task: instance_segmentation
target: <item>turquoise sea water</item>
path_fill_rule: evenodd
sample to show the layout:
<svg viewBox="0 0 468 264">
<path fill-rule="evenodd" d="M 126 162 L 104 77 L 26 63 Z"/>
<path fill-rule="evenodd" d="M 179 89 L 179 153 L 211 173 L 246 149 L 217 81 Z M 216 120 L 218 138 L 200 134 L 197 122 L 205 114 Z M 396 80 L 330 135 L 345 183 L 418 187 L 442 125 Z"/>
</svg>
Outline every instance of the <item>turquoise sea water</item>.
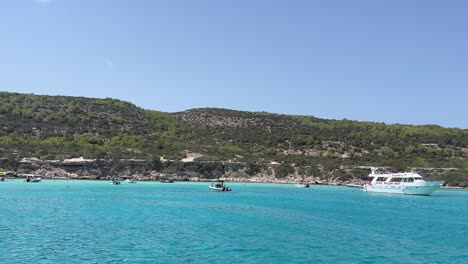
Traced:
<svg viewBox="0 0 468 264">
<path fill-rule="evenodd" d="M 234 191 L 229 193 L 216 192 L 208 189 L 208 183 L 183 183 L 165 184 L 154 182 L 142 182 L 131 184 L 112 185 L 103 181 L 44 181 L 40 183 L 25 183 L 18 180 L 0 183 L 0 263 L 250 263 L 468 263 L 468 191 L 450 190 L 439 190 L 430 197 L 364 193 L 357 189 L 343 187 L 313 186 L 309 189 L 297 188 L 293 185 L 271 184 L 250 184 L 236 183 L 228 184 Z"/>
</svg>

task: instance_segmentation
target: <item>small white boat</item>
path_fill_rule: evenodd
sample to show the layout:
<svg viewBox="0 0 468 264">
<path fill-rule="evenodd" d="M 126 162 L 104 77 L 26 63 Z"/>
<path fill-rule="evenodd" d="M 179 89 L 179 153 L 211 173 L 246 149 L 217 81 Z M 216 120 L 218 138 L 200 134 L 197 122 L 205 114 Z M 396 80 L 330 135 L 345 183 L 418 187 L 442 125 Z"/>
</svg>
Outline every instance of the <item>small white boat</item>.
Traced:
<svg viewBox="0 0 468 264">
<path fill-rule="evenodd" d="M 160 180 L 160 183 L 174 183 L 174 181 L 170 179 L 163 179 L 165 180 Z"/>
<path fill-rule="evenodd" d="M 209 186 L 208 187 L 213 190 L 220 191 L 232 191 L 232 189 L 224 185 L 224 181 L 219 181 L 215 183 L 213 183 Z"/>
<path fill-rule="evenodd" d="M 26 182 L 39 182 L 43 179 L 41 177 L 35 176 L 27 176 L 27 178 L 23 181 Z"/>
<path fill-rule="evenodd" d="M 125 182 L 128 183 L 137 183 L 137 181 L 133 179 L 126 179 Z"/>
<path fill-rule="evenodd" d="M 360 189 L 364 188 L 363 185 L 362 185 L 358 183 L 353 183 L 355 184 L 346 184 L 345 186 L 353 188 L 362 188 Z"/>
<path fill-rule="evenodd" d="M 310 186 L 310 184 L 301 182 L 301 183 L 296 184 L 296 187 L 299 188 L 309 188 Z"/>
<path fill-rule="evenodd" d="M 112 177 L 111 184 L 116 185 L 120 185 L 121 183 L 117 177 L 114 177 L 113 179 Z"/>
<path fill-rule="evenodd" d="M 367 182 L 363 187 L 363 191 L 368 192 L 391 193 L 395 194 L 418 195 L 430 195 L 436 190 L 440 188 L 444 183 L 444 181 L 425 181 L 422 176 L 415 172 L 414 171 L 402 173 L 389 173 L 377 168 L 372 167 L 370 176 L 368 177 L 373 178 L 371 182 Z"/>
</svg>

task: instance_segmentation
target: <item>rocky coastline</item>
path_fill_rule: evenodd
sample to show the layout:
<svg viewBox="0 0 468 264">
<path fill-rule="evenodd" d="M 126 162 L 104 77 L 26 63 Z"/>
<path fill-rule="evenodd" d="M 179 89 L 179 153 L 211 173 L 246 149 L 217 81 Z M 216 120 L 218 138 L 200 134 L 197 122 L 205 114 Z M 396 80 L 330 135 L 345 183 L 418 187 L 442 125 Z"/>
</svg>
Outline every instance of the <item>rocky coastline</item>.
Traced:
<svg viewBox="0 0 468 264">
<path fill-rule="evenodd" d="M 231 182 L 288 184 L 302 182 L 312 184 L 335 185 L 345 185 L 351 183 L 361 183 L 368 180 L 369 166 L 342 167 L 327 170 L 319 166 L 314 173 L 310 173 L 310 168 L 302 166 L 294 167 L 285 172 L 281 168 L 279 163 L 256 164 L 232 162 L 205 162 L 195 161 L 185 162 L 137 160 L 133 159 L 119 160 L 101 160 L 78 158 L 59 160 L 42 160 L 35 158 L 23 158 L 19 163 L 18 169 L 7 176 L 11 178 L 19 178 L 32 174 L 48 179 L 81 180 L 109 180 L 116 177 L 123 179 L 134 179 L 140 181 L 159 181 L 164 180 L 202 182 L 208 182 L 220 179 Z M 441 178 L 445 172 L 456 170 L 455 168 L 421 168 L 417 171 L 430 178 Z M 467 188 L 468 186 L 453 185 L 448 182 L 444 188 Z"/>
</svg>

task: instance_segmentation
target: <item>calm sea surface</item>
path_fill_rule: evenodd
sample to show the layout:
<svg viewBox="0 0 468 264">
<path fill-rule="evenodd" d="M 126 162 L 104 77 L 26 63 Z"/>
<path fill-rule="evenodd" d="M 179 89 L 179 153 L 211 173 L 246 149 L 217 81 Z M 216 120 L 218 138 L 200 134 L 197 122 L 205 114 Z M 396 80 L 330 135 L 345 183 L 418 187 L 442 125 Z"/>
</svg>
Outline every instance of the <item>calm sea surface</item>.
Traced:
<svg viewBox="0 0 468 264">
<path fill-rule="evenodd" d="M 58 181 L 48 180 L 38 183 L 27 183 L 17 180 L 0 183 L 0 263 L 235 263 L 468 263 L 468 191 L 450 190 L 438 190 L 430 197 L 363 193 L 357 189 L 343 187 L 313 186 L 309 189 L 297 188 L 293 185 L 255 184 L 231 183 L 232 193 L 211 192 L 205 183 L 182 183 L 166 184 L 154 182 L 114 185 L 101 181 Z"/>
</svg>

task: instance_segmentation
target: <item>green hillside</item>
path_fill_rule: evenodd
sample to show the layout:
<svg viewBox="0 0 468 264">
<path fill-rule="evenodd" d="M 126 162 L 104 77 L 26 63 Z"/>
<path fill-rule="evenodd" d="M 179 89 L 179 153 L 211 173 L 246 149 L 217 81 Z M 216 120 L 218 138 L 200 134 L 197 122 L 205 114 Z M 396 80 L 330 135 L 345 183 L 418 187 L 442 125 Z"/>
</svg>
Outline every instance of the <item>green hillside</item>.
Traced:
<svg viewBox="0 0 468 264">
<path fill-rule="evenodd" d="M 21 157 L 28 157 L 32 156 L 49 159 L 82 156 L 96 158 L 144 158 L 153 155 L 166 155 L 180 152 L 182 148 L 175 137 L 179 130 L 175 116 L 170 114 L 154 111 L 147 111 L 127 102 L 111 99 L 97 99 L 78 97 L 50 96 L 42 96 L 1 92 L 0 97 L 0 143 L 2 156 L 9 156 L 14 153 Z"/>
<path fill-rule="evenodd" d="M 51 160 L 78 157 L 105 159 L 128 158 L 149 160 L 161 157 L 178 161 L 190 153 L 196 153 L 199 160 L 265 163 L 273 160 L 287 164 L 319 164 L 330 167 L 345 165 L 388 165 L 400 167 L 441 167 L 468 168 L 468 131 L 431 125 L 423 126 L 399 125 L 387 125 L 382 123 L 330 120 L 306 116 L 283 115 L 260 112 L 248 112 L 223 109 L 193 109 L 176 113 L 167 113 L 142 109 L 130 103 L 112 99 L 98 99 L 78 97 L 46 96 L 0 92 L 0 156 L 6 162 L 26 157 L 34 157 Z"/>
</svg>

